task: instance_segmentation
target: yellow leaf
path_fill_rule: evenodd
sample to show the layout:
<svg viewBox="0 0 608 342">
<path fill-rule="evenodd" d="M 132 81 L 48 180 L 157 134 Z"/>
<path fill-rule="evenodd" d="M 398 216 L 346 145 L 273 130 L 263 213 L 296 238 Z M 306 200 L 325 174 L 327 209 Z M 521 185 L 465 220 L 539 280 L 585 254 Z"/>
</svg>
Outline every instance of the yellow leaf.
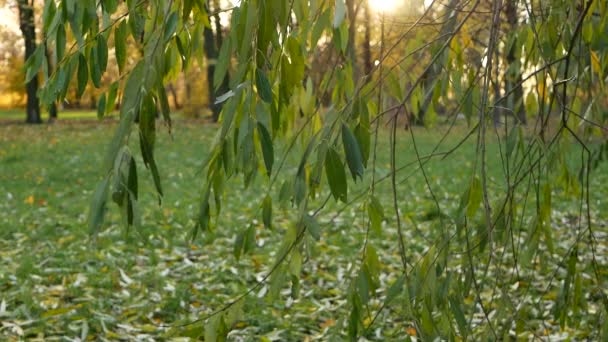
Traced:
<svg viewBox="0 0 608 342">
<path fill-rule="evenodd" d="M 465 48 L 471 46 L 472 44 L 472 39 L 468 32 L 465 30 L 463 30 L 462 33 L 462 39 L 463 45 Z"/>
<path fill-rule="evenodd" d="M 76 238 L 75 237 L 74 235 L 70 235 L 63 237 L 59 239 L 58 238 L 57 244 L 59 245 L 63 245 L 72 241 Z"/>
<path fill-rule="evenodd" d="M 539 97 L 540 100 L 541 98 L 543 102 L 545 100 L 546 92 L 546 87 L 544 83 L 543 82 L 539 82 L 537 86 Z"/>
<path fill-rule="evenodd" d="M 599 57 L 596 52 L 591 50 L 591 64 L 593 69 L 596 73 L 601 74 L 602 70 L 602 69 Z"/>
<path fill-rule="evenodd" d="M 412 327 L 408 327 L 406 330 L 407 334 L 411 336 L 417 336 L 417 334 L 416 329 Z"/>
<path fill-rule="evenodd" d="M 107 331 L 105 337 L 111 339 L 120 339 L 125 337 L 111 331 Z"/>
<path fill-rule="evenodd" d="M 324 329 L 335 325 L 336 323 L 336 321 L 330 318 L 331 319 L 328 319 L 322 323 L 320 325 L 321 329 Z"/>
<path fill-rule="evenodd" d="M 149 324 L 145 324 L 139 328 L 144 332 L 149 333 L 153 333 L 158 331 L 158 329 L 156 326 Z"/>
<path fill-rule="evenodd" d="M 31 196 L 28 196 L 24 202 L 24 203 L 32 205 L 33 204 L 35 200 L 33 195 L 29 195 Z"/>
<path fill-rule="evenodd" d="M 74 310 L 79 306 L 68 306 L 70 307 L 66 307 L 49 310 L 43 313 L 42 313 L 41 317 L 44 318 L 60 315 L 68 313 L 73 310 Z"/>
</svg>

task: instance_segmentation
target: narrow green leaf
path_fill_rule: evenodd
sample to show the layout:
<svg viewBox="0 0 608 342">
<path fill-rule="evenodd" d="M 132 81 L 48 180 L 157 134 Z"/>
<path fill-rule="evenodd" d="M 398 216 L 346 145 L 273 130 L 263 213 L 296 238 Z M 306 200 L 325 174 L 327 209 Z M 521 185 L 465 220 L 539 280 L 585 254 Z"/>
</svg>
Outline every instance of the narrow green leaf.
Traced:
<svg viewBox="0 0 608 342">
<path fill-rule="evenodd" d="M 364 167 L 367 167 L 367 165 L 369 158 L 371 147 L 371 135 L 368 127 L 363 125 L 360 122 L 356 127 L 354 133 L 357 141 L 361 149 L 361 151 Z"/>
<path fill-rule="evenodd" d="M 165 42 L 169 40 L 173 35 L 176 31 L 177 26 L 178 22 L 178 16 L 177 12 L 172 12 L 169 16 L 167 20 L 165 21 L 164 40 Z"/>
<path fill-rule="evenodd" d="M 230 331 L 230 327 L 226 323 L 224 314 L 212 317 L 205 326 L 204 333 L 204 341 L 209 342 L 225 342 L 228 334 Z"/>
<path fill-rule="evenodd" d="M 104 12 L 108 14 L 112 14 L 116 11 L 118 3 L 117 2 L 119 1 L 115 0 L 106 0 L 101 2 L 102 8 Z"/>
<path fill-rule="evenodd" d="M 172 122 L 170 114 L 170 107 L 165 89 L 165 88 L 161 83 L 158 87 L 158 99 L 160 103 L 160 107 L 163 118 L 165 122 L 169 127 L 171 130 Z"/>
<path fill-rule="evenodd" d="M 242 253 L 245 236 L 244 233 L 246 232 L 241 232 L 237 234 L 233 248 L 233 254 L 236 260 L 239 261 Z"/>
<path fill-rule="evenodd" d="M 468 218 L 472 218 L 475 214 L 480 206 L 482 195 L 481 183 L 478 177 L 474 177 L 470 185 L 468 193 L 469 194 L 468 199 L 466 214 Z"/>
<path fill-rule="evenodd" d="M 345 203 L 347 202 L 347 186 L 346 175 L 344 167 L 337 152 L 333 148 L 329 148 L 326 154 L 325 161 L 325 169 L 329 184 L 331 192 L 335 200 L 339 200 Z"/>
<path fill-rule="evenodd" d="M 136 209 L 135 209 L 137 204 L 135 200 L 131 196 L 127 194 L 127 202 L 125 208 L 126 212 L 124 217 L 126 218 L 126 224 L 127 228 L 128 228 L 135 225 L 136 212 L 135 214 Z"/>
<path fill-rule="evenodd" d="M 148 97 L 144 102 L 141 109 L 139 121 L 140 131 L 140 145 L 145 166 L 149 168 L 152 174 L 155 187 L 159 196 L 159 203 L 163 194 L 159 173 L 154 156 L 155 134 L 156 124 L 155 126 L 156 112 L 156 106 L 152 98 Z"/>
<path fill-rule="evenodd" d="M 291 287 L 291 291 L 290 295 L 292 299 L 297 299 L 299 296 L 301 286 L 300 284 L 300 280 L 299 276 L 293 275 L 291 275 L 291 281 L 292 285 Z M 292 259 L 292 261 L 294 260 L 296 259 Z M 291 268 L 291 264 L 290 262 L 290 266 Z"/>
<path fill-rule="evenodd" d="M 79 54 L 73 54 L 68 60 L 64 68 L 58 68 L 59 77 L 61 78 L 60 85 L 58 100 L 63 100 L 66 98 L 70 83 L 73 77 L 77 70 L 78 66 Z"/>
<path fill-rule="evenodd" d="M 519 135 L 518 132 L 521 126 L 516 126 L 512 128 L 511 129 L 509 135 L 507 136 L 506 143 L 506 156 L 510 158 L 517 144 Z"/>
<path fill-rule="evenodd" d="M 191 241 L 195 239 L 199 231 L 205 232 L 209 229 L 210 223 L 210 215 L 209 196 L 210 194 L 208 190 L 204 192 L 201 199 L 199 211 L 196 224 L 193 230 L 192 237 Z"/>
<path fill-rule="evenodd" d="M 380 235 L 381 232 L 381 225 L 384 218 L 384 210 L 381 203 L 379 201 L 375 196 L 371 196 L 368 205 L 368 215 L 370 220 L 370 224 L 373 231 Z"/>
<path fill-rule="evenodd" d="M 83 54 L 79 54 L 78 69 L 77 73 L 78 87 L 78 97 L 81 97 L 85 90 L 88 82 L 88 71 L 87 62 L 85 57 Z"/>
<path fill-rule="evenodd" d="M 96 234 L 99 230 L 102 224 L 106 209 L 106 204 L 108 195 L 109 183 L 109 177 L 107 177 L 99 183 L 93 196 L 92 201 L 90 206 L 88 222 L 89 222 L 89 230 L 91 234 Z"/>
<path fill-rule="evenodd" d="M 386 86 L 387 84 L 389 94 L 398 102 L 402 101 L 403 94 L 399 80 L 397 76 L 399 74 L 395 73 L 389 73 L 386 79 Z"/>
<path fill-rule="evenodd" d="M 127 54 L 127 46 L 126 42 L 127 34 L 127 25 L 125 19 L 115 28 L 114 33 L 115 53 L 117 64 L 118 64 L 119 72 L 122 74 L 125 66 Z"/>
<path fill-rule="evenodd" d="M 273 99 L 272 95 L 272 91 L 271 86 L 263 70 L 258 68 L 256 71 L 256 85 L 258 94 L 263 101 L 271 104 Z"/>
<path fill-rule="evenodd" d="M 100 97 L 98 102 L 97 109 L 97 118 L 100 120 L 102 120 L 105 114 L 106 110 L 106 95 L 104 92 Z"/>
<path fill-rule="evenodd" d="M 279 194 L 279 202 L 282 204 L 288 204 L 291 199 L 292 199 L 293 195 L 293 185 L 289 180 L 285 180 L 287 181 L 284 181 L 280 189 Z"/>
<path fill-rule="evenodd" d="M 97 36 L 97 61 L 99 64 L 99 71 L 103 74 L 108 66 L 108 42 L 107 42 L 105 37 L 101 34 Z"/>
<path fill-rule="evenodd" d="M 252 223 L 247 229 L 244 236 L 243 252 L 244 254 L 248 254 L 250 252 L 255 248 L 256 244 L 256 231 L 255 227 Z"/>
<path fill-rule="evenodd" d="M 37 46 L 35 51 L 28 59 L 25 64 L 26 76 L 26 83 L 30 82 L 33 78 L 37 76 L 40 69 L 43 63 L 44 59 L 44 48 L 42 44 Z"/>
<path fill-rule="evenodd" d="M 326 28 L 329 27 L 331 18 L 329 17 L 331 16 L 330 9 L 328 9 L 322 13 L 314 24 L 311 37 L 311 45 L 316 46 Z"/>
<path fill-rule="evenodd" d="M 227 73 L 229 68 L 232 49 L 231 48 L 231 44 L 230 40 L 223 42 L 220 51 L 215 69 L 213 82 L 215 90 L 219 89 Z"/>
<path fill-rule="evenodd" d="M 145 31 L 145 19 L 144 6 L 136 7 L 129 10 L 128 24 L 130 29 L 131 35 L 136 42 L 142 42 L 144 37 Z"/>
<path fill-rule="evenodd" d="M 224 171 L 228 176 L 232 174 L 233 170 L 234 161 L 233 150 L 230 145 L 229 139 L 225 139 L 222 144 L 222 164 L 224 168 Z"/>
<path fill-rule="evenodd" d="M 182 21 L 187 21 L 189 18 L 192 11 L 193 5 L 193 0 L 184 0 L 183 3 Z"/>
<path fill-rule="evenodd" d="M 57 62 L 61 62 L 65 54 L 66 44 L 67 44 L 65 27 L 61 22 L 57 28 L 56 35 L 55 51 Z"/>
<path fill-rule="evenodd" d="M 369 302 L 370 296 L 370 291 L 371 287 L 369 282 L 370 278 L 368 273 L 367 268 L 363 267 L 364 268 L 360 269 L 356 279 L 356 283 L 358 294 L 362 304 L 365 305 Z"/>
<path fill-rule="evenodd" d="M 452 295 L 453 296 L 449 296 L 450 309 L 456 320 L 459 330 L 461 336 L 466 340 L 468 333 L 468 325 L 462 309 L 460 303 L 456 297 Z"/>
<path fill-rule="evenodd" d="M 301 159 L 299 164 L 297 173 L 300 175 L 304 173 L 306 164 L 316 142 L 317 136 L 318 135 L 316 135 L 312 137 L 308 143 L 307 147 Z"/>
<path fill-rule="evenodd" d="M 319 224 L 313 216 L 306 214 L 305 214 L 302 220 L 302 222 L 306 228 L 308 233 L 316 240 L 318 241 L 320 239 L 320 235 L 321 233 Z"/>
<path fill-rule="evenodd" d="M 262 212 L 262 217 L 265 228 L 272 229 L 272 199 L 268 194 L 264 199 L 263 203 Z"/>
<path fill-rule="evenodd" d="M 44 3 L 43 16 L 42 14 L 43 20 L 43 28 L 44 32 L 49 32 L 49 28 L 54 20 L 57 12 L 57 9 L 55 1 L 47 1 Z M 23 6 L 20 2 L 19 6 Z"/>
<path fill-rule="evenodd" d="M 127 182 L 127 187 L 129 191 L 137 201 L 138 197 L 138 181 L 137 168 L 135 160 L 132 156 L 129 163 L 128 177 Z"/>
<path fill-rule="evenodd" d="M 93 84 L 98 89 L 101 85 L 101 67 L 99 59 L 99 54 L 98 49 L 96 44 L 91 49 L 89 56 L 89 65 L 90 77 Z"/>
<path fill-rule="evenodd" d="M 302 256 L 299 250 L 295 249 L 292 253 L 291 255 L 291 259 L 289 263 L 289 270 L 292 275 L 296 277 L 299 277 L 301 272 L 303 260 L 302 261 Z"/>
<path fill-rule="evenodd" d="M 199 340 L 204 334 L 204 324 L 200 323 L 191 325 L 183 326 L 173 328 L 167 332 L 166 337 L 174 338 L 177 337 L 186 337 L 195 340 Z"/>
<path fill-rule="evenodd" d="M 268 177 L 270 177 L 274 161 L 274 149 L 272 139 L 267 129 L 262 123 L 258 122 L 257 127 L 263 154 L 263 157 Z"/>
<path fill-rule="evenodd" d="M 342 126 L 342 139 L 348 166 L 351 172 L 352 177 L 356 181 L 358 177 L 362 178 L 364 171 L 363 159 L 360 147 L 354 135 L 350 129 L 344 123 Z"/>
<path fill-rule="evenodd" d="M 403 291 L 405 280 L 405 275 L 401 275 L 391 286 L 388 290 L 386 296 L 384 303 L 387 305 L 391 302 Z"/>
<path fill-rule="evenodd" d="M 377 280 L 381 268 L 379 258 L 376 250 L 372 244 L 367 244 L 365 251 L 365 265 L 367 268 L 369 275 L 372 280 Z"/>
<path fill-rule="evenodd" d="M 293 199 L 294 199 L 296 205 L 300 205 L 300 203 L 306 198 L 308 187 L 307 189 L 306 177 L 305 172 L 298 172 L 295 179 L 294 185 L 294 189 L 293 193 L 294 195 Z"/>
<path fill-rule="evenodd" d="M 117 94 L 118 90 L 118 82 L 114 82 L 110 87 L 109 92 L 108 90 L 108 95 L 106 103 L 106 115 L 110 113 L 114 110 L 116 103 Z"/>
<path fill-rule="evenodd" d="M 189 55 L 187 54 L 182 41 L 179 35 L 176 35 L 175 38 L 176 44 L 182 64 L 182 71 L 184 71 L 188 65 Z"/>
<path fill-rule="evenodd" d="M 351 311 L 349 316 L 348 323 L 348 336 L 351 341 L 357 341 L 359 330 L 359 322 L 361 321 L 359 305 L 353 303 Z M 357 295 L 353 293 L 353 302 L 357 300 L 360 301 Z"/>
</svg>

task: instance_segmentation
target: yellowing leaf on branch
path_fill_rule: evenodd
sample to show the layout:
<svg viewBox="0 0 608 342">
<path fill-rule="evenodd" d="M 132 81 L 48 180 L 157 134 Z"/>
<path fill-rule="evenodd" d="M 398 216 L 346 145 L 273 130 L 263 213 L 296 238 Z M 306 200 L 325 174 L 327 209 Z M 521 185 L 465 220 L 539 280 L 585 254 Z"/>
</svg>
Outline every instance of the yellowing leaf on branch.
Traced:
<svg viewBox="0 0 608 342">
<path fill-rule="evenodd" d="M 537 88 L 539 99 L 545 99 L 547 94 L 546 91 L 546 87 L 545 83 L 541 82 L 539 84 L 538 82 Z"/>
<path fill-rule="evenodd" d="M 590 52 L 591 58 L 591 63 L 593 71 L 601 75 L 602 73 L 602 68 L 599 56 L 598 55 L 595 51 L 591 50 Z"/>
<path fill-rule="evenodd" d="M 473 42 L 471 37 L 469 33 L 465 30 L 463 30 L 462 33 L 461 40 L 462 38 L 463 47 L 466 48 L 472 45 Z"/>
</svg>

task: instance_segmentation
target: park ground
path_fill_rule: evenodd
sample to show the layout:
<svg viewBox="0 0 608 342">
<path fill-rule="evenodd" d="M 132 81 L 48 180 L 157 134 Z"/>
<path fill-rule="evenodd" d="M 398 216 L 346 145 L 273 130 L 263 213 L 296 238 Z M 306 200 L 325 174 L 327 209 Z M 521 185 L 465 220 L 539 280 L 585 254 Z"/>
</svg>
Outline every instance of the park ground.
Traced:
<svg viewBox="0 0 608 342">
<path fill-rule="evenodd" d="M 196 333 L 201 325 L 195 324 L 178 332 L 169 326 L 190 322 L 221 307 L 258 282 L 269 269 L 285 227 L 293 223 L 296 210 L 276 205 L 272 231 L 265 229 L 257 216 L 267 182 L 261 172 L 250 189 L 244 189 L 241 179 L 232 180 L 226 185 L 239 191 L 229 191 L 222 212 L 212 231 L 191 242 L 189 238 L 198 209 L 199 190 L 205 180 L 201 168 L 217 126 L 198 122 L 177 120 L 171 132 L 160 124 L 157 152 L 165 195 L 159 207 L 150 176 L 139 160 L 142 226 L 129 232 L 123 227 L 117 208 L 111 204 L 103 231 L 94 238 L 89 235 L 87 224 L 88 205 L 96 184 L 103 175 L 100 166 L 114 127 L 114 122 L 101 124 L 94 119 L 94 113 L 73 114 L 86 120 L 63 119 L 55 124 L 31 126 L 14 123 L 18 116 L 0 122 L 0 341 L 21 339 L 58 340 L 63 337 L 99 340 L 162 338 Z M 365 211 L 358 205 L 346 207 L 331 200 L 321 216 L 321 237 L 304 263 L 299 297 L 291 299 L 288 285 L 280 293 L 278 300 L 269 300 L 266 286 L 261 286 L 242 302 L 245 313 L 230 336 L 266 341 L 283 340 L 332 340 L 348 311 L 347 288 L 365 236 Z M 427 239 L 434 236 L 439 216 L 421 173 L 415 171 L 417 163 L 409 132 L 402 131 L 397 165 L 409 165 L 398 177 L 398 192 L 410 256 L 421 256 L 427 249 Z M 454 211 L 470 179 L 475 155 L 475 144 L 473 139 L 463 144 L 458 152 L 443 160 L 434 159 L 424 166 L 432 186 L 446 212 Z M 371 302 L 373 310 L 381 307 L 383 294 L 399 275 L 395 222 L 390 219 L 383 224 L 381 236 L 372 234 L 370 242 L 378 252 L 382 265 L 378 300 Z M 608 170 L 604 162 L 594 173 L 591 198 L 593 219 L 600 242 L 598 255 L 605 266 L 608 216 Z M 415 334 L 411 324 L 397 319 L 404 308 L 397 304 L 384 312 L 366 336 L 370 339 L 400 339 L 407 334 Z M 580 213 L 577 202 L 561 201 L 557 190 L 554 208 L 556 250 L 569 248 L 562 244 Z M 232 251 L 235 235 L 254 223 L 257 246 L 251 254 L 236 260 Z M 414 129 L 420 155 L 430 154 L 448 127 L 440 126 L 433 130 Z M 558 284 L 524 290 L 525 284 L 514 282 L 513 295 L 529 295 L 551 301 L 559 290 Z M 565 332 L 548 318 L 530 317 L 529 330 L 559 336 Z M 501 170 L 499 144 L 492 138 L 489 147 L 489 176 L 499 178 Z M 378 178 L 389 173 L 388 139 L 381 133 Z M 461 123 L 438 148 L 445 151 L 456 145 L 469 129 Z M 380 201 L 391 218 L 391 193 L 385 180 L 377 189 Z M 298 148 L 287 160 L 283 178 L 293 177 L 298 156 L 304 152 Z M 349 183 L 349 200 L 365 193 L 365 187 Z M 553 271 L 539 269 L 536 281 L 546 283 Z M 564 333 L 579 333 L 572 329 Z"/>
</svg>

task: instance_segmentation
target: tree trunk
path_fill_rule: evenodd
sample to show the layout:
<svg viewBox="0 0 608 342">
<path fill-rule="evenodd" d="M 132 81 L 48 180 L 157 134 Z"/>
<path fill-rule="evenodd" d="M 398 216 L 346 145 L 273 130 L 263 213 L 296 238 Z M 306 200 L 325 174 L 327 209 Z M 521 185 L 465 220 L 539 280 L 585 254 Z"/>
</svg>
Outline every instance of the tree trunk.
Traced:
<svg viewBox="0 0 608 342">
<path fill-rule="evenodd" d="M 500 72 L 500 67 L 498 61 L 494 68 L 494 74 L 492 82 L 494 95 L 493 121 L 493 123 L 495 128 L 500 126 L 501 122 L 502 110 L 502 104 L 498 102 L 502 95 L 501 93 Z M 494 58 L 497 62 L 500 58 L 500 52 L 496 48 L 494 55 Z"/>
<path fill-rule="evenodd" d="M 356 54 L 356 19 L 355 0 L 346 0 L 346 4 L 349 22 L 348 31 L 348 35 L 347 56 L 350 61 L 352 66 L 353 82 L 356 84 L 360 76 L 359 71 Z"/>
<path fill-rule="evenodd" d="M 216 66 L 217 61 L 218 53 L 215 43 L 215 37 L 213 31 L 209 28 L 205 26 L 204 33 L 204 49 L 206 57 L 207 65 L 208 96 L 209 108 L 212 113 L 212 120 L 217 123 L 221 109 L 220 105 L 216 104 L 216 93 L 214 85 L 214 77 Z"/>
<path fill-rule="evenodd" d="M 525 125 L 529 122 L 526 117 L 526 109 L 524 106 L 524 91 L 521 84 L 522 82 L 521 69 L 520 71 L 515 50 L 515 45 L 514 43 L 507 53 L 507 64 L 505 68 L 505 92 L 510 95 L 507 99 L 507 105 L 512 111 L 519 124 Z M 504 10 L 507 17 L 507 23 L 509 23 L 509 31 L 514 32 L 517 28 L 518 23 L 517 16 L 517 0 L 508 0 Z M 507 73 L 510 69 L 511 73 Z"/>
<path fill-rule="evenodd" d="M 424 123 L 424 117 L 431 103 L 433 96 L 435 83 L 441 74 L 448 53 L 444 51 L 442 56 L 438 58 L 434 65 L 431 66 L 425 74 L 421 75 L 423 88 L 426 93 L 423 102 L 420 107 L 415 123 L 419 125 Z M 447 19 L 440 30 L 440 36 L 444 36 L 454 31 L 457 23 L 457 18 L 459 11 L 458 4 L 460 0 L 450 0 L 449 4 L 445 6 Z M 446 42 L 443 39 L 435 43 L 431 51 L 436 50 Z"/>
<path fill-rule="evenodd" d="M 211 28 L 205 28 L 203 33 L 204 37 L 204 51 L 207 62 L 207 70 L 208 92 L 209 107 L 212 113 L 212 118 L 213 122 L 217 122 L 222 108 L 222 104 L 216 104 L 217 93 L 222 94 L 228 91 L 229 85 L 227 76 L 225 77 L 216 92 L 214 85 L 214 77 L 217 59 L 219 55 L 219 49 L 221 46 L 223 40 L 222 33 L 223 35 L 219 14 L 216 13 L 213 17 L 215 24 L 215 34 Z M 215 2 L 215 10 L 219 9 L 217 2 Z"/>
<path fill-rule="evenodd" d="M 34 53 L 36 49 L 36 37 L 33 5 L 33 1 L 29 5 L 27 0 L 18 0 L 18 4 L 20 27 L 24 39 L 25 51 L 25 60 L 27 61 Z M 26 123 L 42 123 L 40 112 L 40 108 L 39 101 L 37 97 L 38 85 L 38 78 L 36 74 L 26 85 L 27 104 L 26 107 Z"/>
<path fill-rule="evenodd" d="M 364 23 L 365 31 L 364 36 L 363 47 L 364 69 L 365 75 L 370 75 L 372 71 L 373 67 L 371 52 L 371 16 L 369 4 L 369 0 L 364 0 L 363 4 L 364 8 Z"/>
<path fill-rule="evenodd" d="M 168 83 L 167 87 L 172 96 L 174 104 L 174 108 L 177 110 L 181 109 L 181 105 L 179 102 L 179 101 L 176 89 L 173 83 Z"/>
</svg>

